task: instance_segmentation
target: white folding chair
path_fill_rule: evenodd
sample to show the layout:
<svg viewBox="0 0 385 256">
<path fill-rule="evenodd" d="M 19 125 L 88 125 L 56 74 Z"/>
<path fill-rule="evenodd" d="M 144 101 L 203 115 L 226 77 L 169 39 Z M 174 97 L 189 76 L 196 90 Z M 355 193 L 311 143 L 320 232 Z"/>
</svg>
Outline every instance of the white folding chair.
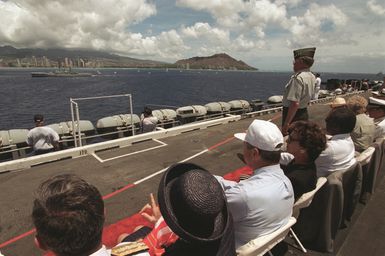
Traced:
<svg viewBox="0 0 385 256">
<path fill-rule="evenodd" d="M 236 250 L 238 256 L 258 256 L 263 255 L 268 252 L 271 256 L 272 254 L 270 251 L 273 247 L 283 240 L 284 240 L 288 233 L 291 227 L 296 223 L 296 219 L 294 217 L 290 217 L 289 221 L 283 226 L 277 230 L 269 234 L 258 237 L 254 239 L 243 245 Z"/>
<path fill-rule="evenodd" d="M 356 157 L 356 160 L 362 165 L 360 166 L 364 166 L 368 164 L 369 164 L 370 161 L 375 151 L 375 148 L 372 146 L 370 146 Z"/>
<path fill-rule="evenodd" d="M 300 209 L 308 207 L 311 203 L 317 191 L 327 182 L 327 178 L 325 177 L 319 177 L 317 180 L 316 188 L 313 190 L 303 194 L 294 204 L 293 207 L 293 217 L 298 218 L 300 211 Z M 290 228 L 290 233 L 293 237 L 304 253 L 308 252 L 307 251 L 302 244 L 294 232 L 292 228 Z"/>
</svg>

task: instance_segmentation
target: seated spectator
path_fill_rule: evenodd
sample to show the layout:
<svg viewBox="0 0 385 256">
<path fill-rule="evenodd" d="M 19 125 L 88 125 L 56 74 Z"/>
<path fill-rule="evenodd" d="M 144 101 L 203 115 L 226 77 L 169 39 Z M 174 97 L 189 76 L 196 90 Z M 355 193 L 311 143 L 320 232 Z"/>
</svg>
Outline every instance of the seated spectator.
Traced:
<svg viewBox="0 0 385 256">
<path fill-rule="evenodd" d="M 289 164 L 281 166 L 285 174 L 291 181 L 294 191 L 296 201 L 302 194 L 315 189 L 317 181 L 316 167 L 314 161 L 326 147 L 326 137 L 320 126 L 313 122 L 309 121 L 298 121 L 291 124 L 289 128 L 289 135 L 287 141 L 287 152 L 292 155 L 292 159 Z"/>
<path fill-rule="evenodd" d="M 235 256 L 234 233 L 234 228 L 231 216 L 228 211 L 226 198 L 220 185 L 216 179 L 206 170 L 194 164 L 188 163 L 182 163 L 171 166 L 163 176 L 160 182 L 158 192 L 158 196 L 159 208 L 156 204 L 152 196 L 151 199 L 151 207 L 153 211 L 153 215 L 142 213 L 143 217 L 156 224 L 154 229 L 143 240 L 147 245 L 155 247 L 155 251 L 150 247 L 150 255 L 160 255 L 171 256 L 169 255 L 200 256 Z M 132 234 L 122 240 L 125 241 L 131 241 Z M 158 253 L 151 253 L 154 251 Z"/>
<path fill-rule="evenodd" d="M 350 97 L 347 101 L 347 105 L 356 115 L 356 123 L 354 129 L 351 133 L 351 137 L 354 143 L 355 149 L 357 152 L 361 152 L 371 146 L 374 140 L 375 132 L 375 125 L 373 119 L 366 115 L 366 107 L 368 104 L 367 100 L 364 97 L 357 95 Z"/>
<path fill-rule="evenodd" d="M 59 149 L 59 135 L 51 128 L 44 125 L 44 119 L 43 115 L 38 114 L 34 116 L 35 127 L 28 132 L 26 142 L 29 146 L 33 147 L 34 154 L 37 155 L 52 152 Z"/>
<path fill-rule="evenodd" d="M 367 109 L 368 113 L 371 118 L 374 118 L 376 126 L 375 138 L 383 137 L 385 134 L 385 100 L 372 97 L 369 97 L 369 103 L 367 107 Z"/>
<path fill-rule="evenodd" d="M 326 148 L 315 161 L 318 177 L 327 176 L 332 172 L 339 170 L 343 170 L 348 168 L 356 162 L 354 144 L 351 138 L 350 134 L 355 127 L 356 119 L 354 112 L 347 108 L 334 108 L 329 113 L 325 120 L 326 124 L 326 131 L 329 136 L 327 142 Z"/>
<path fill-rule="evenodd" d="M 143 114 L 143 115 L 141 118 L 141 132 L 144 133 L 154 131 L 158 122 L 158 119 L 152 115 L 152 110 L 150 109 L 151 108 L 145 107 Z"/>
<path fill-rule="evenodd" d="M 282 133 L 276 125 L 270 122 L 261 120 L 254 120 L 247 130 L 247 133 L 238 133 L 233 136 L 243 141 L 243 151 L 244 159 L 247 165 L 255 171 L 250 178 L 237 182 L 225 180 L 222 177 L 216 176 L 225 191 L 229 208 L 234 220 L 235 236 L 235 242 L 236 248 L 259 236 L 268 234 L 285 225 L 291 216 L 294 199 L 294 192 L 290 181 L 285 175 L 279 164 L 283 139 Z"/>
<path fill-rule="evenodd" d="M 104 204 L 102 197 L 97 188 L 78 177 L 74 175 L 58 175 L 43 182 L 37 190 L 33 205 L 32 218 L 34 224 L 36 228 L 35 242 L 38 247 L 44 250 L 51 251 L 57 256 L 72 255 L 90 255 L 94 253 L 99 253 L 96 255 L 110 255 L 105 246 L 102 245 L 102 232 L 105 219 L 104 212 Z"/>
</svg>

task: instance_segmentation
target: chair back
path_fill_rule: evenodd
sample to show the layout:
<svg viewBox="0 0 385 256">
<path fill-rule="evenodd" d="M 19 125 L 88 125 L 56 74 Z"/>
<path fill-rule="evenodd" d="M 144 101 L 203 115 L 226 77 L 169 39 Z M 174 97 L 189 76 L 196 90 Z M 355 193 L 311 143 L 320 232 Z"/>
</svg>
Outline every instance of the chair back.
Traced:
<svg viewBox="0 0 385 256">
<path fill-rule="evenodd" d="M 357 161 L 361 163 L 363 176 L 361 199 L 360 201 L 363 203 L 366 203 L 366 194 L 372 194 L 374 191 L 377 177 L 380 166 L 381 159 L 382 155 L 382 143 L 375 143 L 367 149 L 361 153 L 358 157 L 356 157 Z"/>
<path fill-rule="evenodd" d="M 254 239 L 243 245 L 236 250 L 238 256 L 256 256 L 263 255 L 272 249 L 275 245 L 284 240 L 288 233 L 291 227 L 296 223 L 296 219 L 294 217 L 290 217 L 289 221 L 284 225 L 280 228 L 273 232 L 269 234 L 258 237 Z"/>
<path fill-rule="evenodd" d="M 311 203 L 315 195 L 320 188 L 327 182 L 327 178 L 325 177 L 319 177 L 317 180 L 316 188 L 311 191 L 308 192 L 303 194 L 301 197 L 296 200 L 293 206 L 293 216 L 296 218 L 298 218 L 299 213 L 300 209 L 308 207 Z"/>
<path fill-rule="evenodd" d="M 349 219 L 354 210 L 360 194 L 361 189 L 362 175 L 361 165 L 357 162 L 346 170 L 341 170 L 333 172 L 327 177 L 327 181 L 314 196 L 313 202 L 306 208 L 301 209 L 297 223 L 293 228 L 301 241 L 307 248 L 323 252 L 333 253 L 334 247 L 334 240 L 341 225 L 345 219 Z"/>
</svg>

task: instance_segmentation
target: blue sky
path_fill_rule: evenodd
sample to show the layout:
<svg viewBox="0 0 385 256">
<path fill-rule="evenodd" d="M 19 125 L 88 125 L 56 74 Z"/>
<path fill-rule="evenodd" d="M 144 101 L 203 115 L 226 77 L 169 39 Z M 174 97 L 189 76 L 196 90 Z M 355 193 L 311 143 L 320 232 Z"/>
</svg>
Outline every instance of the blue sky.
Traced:
<svg viewBox="0 0 385 256">
<path fill-rule="evenodd" d="M 308 1 L 304 0 L 116 0 L 0 0 L 0 45 L 10 45 L 20 48 L 24 47 L 55 48 L 79 48 L 100 50 L 136 58 L 159 60 L 172 63 L 180 59 L 198 56 L 206 56 L 223 52 L 262 70 L 290 71 L 292 64 L 292 50 L 303 47 L 316 46 L 317 50 L 313 70 L 323 72 L 364 72 L 372 73 L 385 72 L 385 0 L 341 0 L 337 1 L 325 0 Z"/>
</svg>

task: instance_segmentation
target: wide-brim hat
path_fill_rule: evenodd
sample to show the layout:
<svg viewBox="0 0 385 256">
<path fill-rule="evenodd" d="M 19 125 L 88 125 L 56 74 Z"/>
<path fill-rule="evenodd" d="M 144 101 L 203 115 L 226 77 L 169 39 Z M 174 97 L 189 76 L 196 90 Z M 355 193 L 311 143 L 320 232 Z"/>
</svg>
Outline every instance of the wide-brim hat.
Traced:
<svg viewBox="0 0 385 256">
<path fill-rule="evenodd" d="M 315 53 L 316 49 L 316 47 L 309 47 L 311 48 L 306 48 L 298 49 L 293 51 L 294 57 L 294 59 L 301 57 L 307 57 L 314 58 Z"/>
<path fill-rule="evenodd" d="M 336 97 L 334 100 L 328 103 L 325 104 L 328 105 L 332 108 L 338 107 L 346 105 L 346 100 L 342 97 Z"/>
<path fill-rule="evenodd" d="M 214 176 L 200 166 L 190 163 L 181 163 L 170 166 L 161 179 L 158 191 L 158 200 L 161 213 L 165 221 L 172 231 L 182 239 L 190 243 L 208 243 L 218 241 L 223 237 L 232 224 L 231 220 L 231 216 L 228 212 L 226 198 L 223 190 L 221 186 Z"/>
</svg>

